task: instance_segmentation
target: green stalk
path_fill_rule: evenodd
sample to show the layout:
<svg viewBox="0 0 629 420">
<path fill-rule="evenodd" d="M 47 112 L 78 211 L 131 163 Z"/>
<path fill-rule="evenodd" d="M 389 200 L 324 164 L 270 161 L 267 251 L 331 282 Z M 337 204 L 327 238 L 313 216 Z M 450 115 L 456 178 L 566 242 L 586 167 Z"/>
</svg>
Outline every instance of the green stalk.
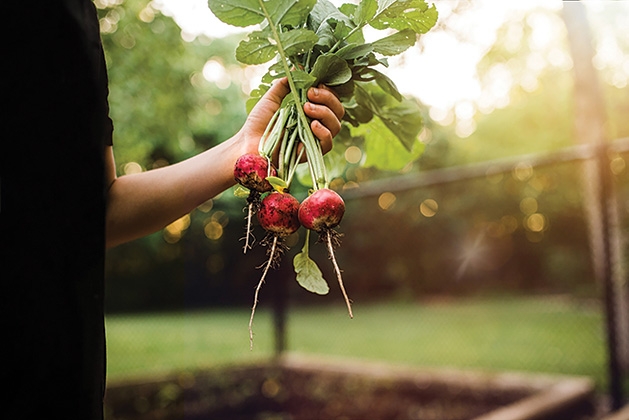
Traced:
<svg viewBox="0 0 629 420">
<path fill-rule="evenodd" d="M 289 188 L 299 163 L 304 153 L 304 149 L 303 147 L 298 155 L 296 149 L 293 150 L 293 153 L 291 153 L 291 157 L 289 165 L 289 172 L 286 178 L 287 188 Z"/>
<path fill-rule="evenodd" d="M 285 171 L 285 162 L 283 158 L 282 158 L 286 153 L 287 148 L 286 139 L 289 135 L 289 133 L 286 129 L 281 135 L 282 139 L 280 145 L 278 164 L 278 173 L 280 177 L 280 178 L 285 179 L 284 177 Z"/>
<path fill-rule="evenodd" d="M 320 145 L 317 141 L 312 142 L 303 142 L 304 148 L 306 151 L 308 165 L 310 169 L 313 182 L 313 187 L 315 190 L 328 187 L 326 170 Z M 309 125 L 304 127 L 300 120 L 297 128 L 302 134 L 301 138 L 307 136 L 308 134 L 312 135 Z"/>
<path fill-rule="evenodd" d="M 288 152 L 283 155 L 284 157 L 283 161 L 286 166 L 289 167 L 291 158 L 294 154 L 294 150 L 292 150 L 296 148 L 296 139 L 298 134 L 297 130 L 293 129 L 290 135 L 286 149 Z"/>
<path fill-rule="evenodd" d="M 277 144 L 281 137 L 282 131 L 287 119 L 286 111 L 284 108 L 280 108 L 274 115 L 266 129 L 259 146 L 259 152 L 265 156 L 270 157 L 277 145 Z"/>
<path fill-rule="evenodd" d="M 288 65 L 285 51 L 282 44 L 275 24 L 269 14 L 264 1 L 258 0 L 259 5 L 268 23 L 273 35 L 287 79 L 289 83 L 291 94 L 296 105 L 296 110 L 298 114 L 298 122 L 301 122 L 302 126 L 307 128 L 300 133 L 305 136 L 301 138 L 306 148 L 308 161 L 312 163 L 315 174 L 313 181 L 313 187 L 316 189 L 324 188 L 327 184 L 325 171 L 321 172 L 321 168 L 325 169 L 325 165 L 322 154 L 315 154 L 317 141 L 309 128 L 310 122 L 304 112 L 299 92 L 291 75 L 290 69 Z"/>
<path fill-rule="evenodd" d="M 266 152 L 265 144 L 267 144 L 271 129 L 273 128 L 280 114 L 280 108 L 274 114 L 271 119 L 264 132 L 259 143 L 258 152 L 264 156 L 269 156 Z"/>
</svg>

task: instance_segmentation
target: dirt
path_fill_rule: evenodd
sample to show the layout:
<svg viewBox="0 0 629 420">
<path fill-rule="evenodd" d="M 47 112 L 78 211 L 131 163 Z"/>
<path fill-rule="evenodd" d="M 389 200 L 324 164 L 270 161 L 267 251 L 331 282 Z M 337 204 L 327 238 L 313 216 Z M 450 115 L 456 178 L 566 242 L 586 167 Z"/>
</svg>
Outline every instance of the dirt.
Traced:
<svg viewBox="0 0 629 420">
<path fill-rule="evenodd" d="M 380 379 L 376 381 L 363 377 L 331 372 L 304 372 L 270 367 L 257 367 L 227 368 L 195 375 L 183 374 L 166 381 L 115 387 L 108 389 L 106 401 L 106 420 L 138 419 L 147 420 L 167 419 L 172 420 L 187 419 L 274 420 L 343 419 L 347 420 L 384 419 L 461 420 L 470 419 L 526 396 L 520 392 L 487 393 L 476 390 L 456 388 L 441 384 L 419 385 L 413 381 Z"/>
</svg>

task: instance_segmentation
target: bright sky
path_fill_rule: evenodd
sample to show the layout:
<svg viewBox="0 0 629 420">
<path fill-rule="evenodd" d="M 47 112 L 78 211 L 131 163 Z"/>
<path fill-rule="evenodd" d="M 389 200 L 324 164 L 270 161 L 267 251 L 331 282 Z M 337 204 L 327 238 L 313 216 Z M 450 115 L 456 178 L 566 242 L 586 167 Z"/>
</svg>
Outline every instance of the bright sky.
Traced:
<svg viewBox="0 0 629 420">
<path fill-rule="evenodd" d="M 493 0 L 476 0 L 464 2 L 468 6 L 465 13 L 452 14 L 452 7 L 459 2 L 440 0 L 434 2 L 439 10 L 440 19 L 448 19 L 448 24 L 454 31 L 432 31 L 423 36 L 424 49 L 413 48 L 398 56 L 390 58 L 390 67 L 382 70 L 395 82 L 402 93 L 415 96 L 431 108 L 431 118 L 446 123 L 450 120 L 470 120 L 477 109 L 488 112 L 495 108 L 507 105 L 510 87 L 514 83 L 519 83 L 525 88 L 535 89 L 536 85 L 535 68 L 539 70 L 550 61 L 555 65 L 570 65 L 565 52 L 541 53 L 544 49 L 548 50 L 561 33 L 556 23 L 544 17 L 549 14 L 536 14 L 536 22 L 527 21 L 534 28 L 531 49 L 541 51 L 538 56 L 532 55 L 529 64 L 532 71 L 528 80 L 513 81 L 508 70 L 497 66 L 492 72 L 490 88 L 483 90 L 476 69 L 478 62 L 495 40 L 497 30 L 506 20 L 521 16 L 525 12 L 536 9 L 549 10 L 559 10 L 562 6 L 561 0 L 523 0 L 515 1 Z M 236 28 L 222 23 L 209 11 L 206 0 L 155 0 L 156 6 L 165 14 L 173 17 L 182 28 L 183 39 L 194 39 L 196 35 L 204 34 L 210 37 L 217 37 L 236 32 L 249 32 L 251 28 Z M 592 0 L 585 3 L 595 5 L 605 2 Z M 338 4 L 348 1 L 332 0 Z"/>
</svg>

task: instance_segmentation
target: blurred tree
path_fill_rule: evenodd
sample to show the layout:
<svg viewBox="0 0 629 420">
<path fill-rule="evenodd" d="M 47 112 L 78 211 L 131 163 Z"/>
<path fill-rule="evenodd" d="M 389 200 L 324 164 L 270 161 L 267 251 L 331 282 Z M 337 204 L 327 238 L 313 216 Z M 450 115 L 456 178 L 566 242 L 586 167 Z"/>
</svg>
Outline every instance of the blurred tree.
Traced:
<svg viewBox="0 0 629 420">
<path fill-rule="evenodd" d="M 467 291 L 529 289 L 597 293 L 590 261 L 581 185 L 582 166 L 565 164 L 552 168 L 521 168 L 521 172 L 491 175 L 486 178 L 394 194 L 391 208 L 381 208 L 377 197 L 358 199 L 347 207 L 361 212 L 361 220 L 348 219 L 343 225 L 348 237 L 357 235 L 358 239 L 346 240 L 338 256 L 348 261 L 359 258 L 371 263 L 346 268 L 347 278 L 360 278 L 360 292 L 369 295 L 370 288 L 435 293 L 463 293 Z M 509 19 L 499 29 L 495 41 L 479 64 L 478 73 L 482 91 L 478 103 L 462 103 L 459 110 L 455 106 L 453 123 L 444 126 L 428 122 L 426 153 L 415 163 L 415 170 L 421 171 L 532 153 L 554 151 L 573 144 L 573 85 L 572 64 L 563 22 L 557 11 L 540 9 Z M 615 138 L 629 135 L 629 124 L 622 114 L 629 104 L 629 74 L 622 65 L 629 55 L 626 42 L 621 41 L 623 30 L 613 15 L 614 26 L 602 28 L 606 21 L 599 21 L 598 34 L 607 33 L 606 38 L 597 40 L 599 70 L 606 74 L 604 88 L 609 117 L 606 127 Z M 434 200 L 438 208 L 434 216 L 426 217 L 417 210 L 426 199 Z M 616 57 L 602 54 L 611 44 L 619 46 Z M 626 178 L 626 169 L 616 173 L 620 187 L 622 177 Z M 609 9 L 591 12 L 609 17 Z M 551 36 L 541 37 L 540 28 L 550 31 Z M 391 188 L 395 190 L 397 179 L 391 177 Z M 393 233 L 397 239 L 393 243 L 388 239 Z M 618 155 L 619 166 L 626 159 Z"/>
<path fill-rule="evenodd" d="M 215 145 L 231 136 L 240 128 L 246 117 L 245 104 L 247 97 L 241 86 L 246 75 L 233 56 L 239 36 L 212 39 L 201 36 L 190 42 L 184 41 L 179 27 L 171 17 L 165 16 L 147 0 L 100 0 L 95 2 L 99 10 L 101 33 L 107 61 L 110 85 L 110 113 L 114 123 L 114 150 L 119 173 L 150 169 L 179 161 Z M 160 232 L 108 251 L 107 266 L 108 310 L 130 310 L 180 308 L 189 299 L 195 300 L 230 299 L 228 280 L 231 251 L 239 250 L 237 235 L 241 235 L 240 214 L 243 204 L 226 192 L 221 200 L 212 200 Z M 221 246 L 226 235 L 235 243 L 227 247 Z M 233 215 L 238 215 L 237 222 L 229 224 Z"/>
<path fill-rule="evenodd" d="M 115 125 L 114 142 L 116 159 L 123 173 L 126 163 L 135 162 L 146 169 L 178 161 L 197 153 L 228 138 L 241 126 L 245 116 L 245 95 L 241 88 L 242 68 L 237 65 L 232 55 L 238 38 L 212 39 L 201 37 L 186 43 L 181 36 L 181 30 L 171 18 L 163 15 L 148 0 L 98 1 L 102 37 L 109 71 L 111 115 Z"/>
<path fill-rule="evenodd" d="M 574 144 L 572 119 L 573 115 L 573 65 L 564 23 L 559 10 L 539 7 L 524 13 L 511 13 L 496 32 L 494 41 L 478 64 L 477 70 L 480 92 L 476 101 L 464 101 L 455 106 L 446 126 L 433 126 L 432 131 L 447 132 L 449 156 L 442 163 L 446 166 L 484 161 L 492 159 L 529 153 L 550 151 Z M 629 11 L 629 2 L 606 2 L 598 4 L 586 2 L 588 17 L 592 23 L 593 41 L 596 52 L 593 61 L 603 82 L 602 86 L 608 118 L 605 129 L 610 140 L 629 136 L 629 121 L 625 116 L 629 111 L 629 71 L 626 64 L 629 60 L 629 45 L 625 33 L 623 16 Z M 449 28 L 447 20 L 440 29 L 446 31 L 463 31 L 457 35 L 464 42 L 474 34 L 463 32 L 469 28 Z M 469 6 L 460 9 L 461 14 L 468 12 Z M 430 143 L 425 153 L 430 154 Z M 449 15 L 455 21 L 456 15 Z"/>
<path fill-rule="evenodd" d="M 390 208 L 379 207 L 377 198 L 348 202 L 347 216 L 340 229 L 346 234 L 338 258 L 349 280 L 355 296 L 373 297 L 375 290 L 410 295 L 451 292 L 464 293 L 485 289 L 551 288 L 557 291 L 580 289 L 591 291 L 587 244 L 578 187 L 578 170 L 571 165 L 524 174 L 507 174 L 400 194 Z M 254 77 L 234 60 L 234 51 L 240 36 L 211 39 L 200 36 L 191 42 L 182 40 L 180 27 L 146 0 L 99 0 L 102 35 L 109 67 L 111 111 L 115 126 L 115 152 L 120 171 L 147 168 L 175 162 L 220 142 L 235 132 L 244 122 L 247 93 L 242 91 L 247 77 Z M 562 25 L 556 12 L 541 10 L 506 21 L 477 70 L 485 93 L 493 95 L 494 101 L 462 104 L 453 123 L 445 126 L 430 120 L 427 108 L 424 118 L 427 125 L 419 138 L 427 145 L 424 154 L 401 171 L 387 172 L 361 167 L 360 155 L 350 158 L 333 185 L 341 189 L 345 183 L 388 177 L 533 152 L 551 151 L 571 144 L 570 66 L 565 39 L 559 31 L 558 41 L 538 50 L 532 40 L 536 19 Z M 265 258 L 261 246 L 243 257 L 238 239 L 243 235 L 243 201 L 226 192 L 163 231 L 110 251 L 108 261 L 110 309 L 153 308 L 239 302 L 250 303 L 251 291 L 259 273 L 255 268 Z M 610 135 L 617 137 L 629 135 L 627 86 L 604 55 L 597 62 L 605 76 Z M 522 202 L 535 203 L 546 223 L 538 233 L 526 227 L 527 214 L 520 208 Z M 428 218 L 419 209 L 426 199 L 433 199 L 439 205 L 435 215 Z M 318 246 L 312 250 L 325 271 L 325 252 Z M 480 244 L 487 252 L 485 258 L 471 259 Z M 331 154 L 334 159 L 346 159 L 349 155 Z M 506 90 L 495 84 L 510 80 Z M 312 298 L 297 288 L 299 298 Z M 619 182 L 627 177 L 627 170 L 619 173 Z M 503 93 L 507 101 L 494 100 Z M 626 55 L 628 47 L 618 41 Z M 600 40 L 599 45 L 608 45 L 610 41 Z"/>
</svg>

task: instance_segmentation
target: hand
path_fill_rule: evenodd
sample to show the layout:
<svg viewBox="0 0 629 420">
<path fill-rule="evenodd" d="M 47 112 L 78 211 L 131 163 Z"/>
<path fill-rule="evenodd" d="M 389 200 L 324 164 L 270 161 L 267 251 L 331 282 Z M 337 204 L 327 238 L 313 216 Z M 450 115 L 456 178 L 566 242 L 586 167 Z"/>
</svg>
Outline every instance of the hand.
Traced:
<svg viewBox="0 0 629 420">
<path fill-rule="evenodd" d="M 307 94 L 309 102 L 304 105 L 304 111 L 307 116 L 312 119 L 311 129 L 316 138 L 321 142 L 321 147 L 324 154 L 331 150 L 333 138 L 338 134 L 341 128 L 341 119 L 346 111 L 334 92 L 323 85 L 309 89 Z M 251 112 L 243 128 L 247 152 L 252 153 L 257 152 L 260 139 L 273 115 L 279 108 L 284 98 L 290 91 L 287 79 L 282 77 L 273 85 L 258 102 Z"/>
</svg>

